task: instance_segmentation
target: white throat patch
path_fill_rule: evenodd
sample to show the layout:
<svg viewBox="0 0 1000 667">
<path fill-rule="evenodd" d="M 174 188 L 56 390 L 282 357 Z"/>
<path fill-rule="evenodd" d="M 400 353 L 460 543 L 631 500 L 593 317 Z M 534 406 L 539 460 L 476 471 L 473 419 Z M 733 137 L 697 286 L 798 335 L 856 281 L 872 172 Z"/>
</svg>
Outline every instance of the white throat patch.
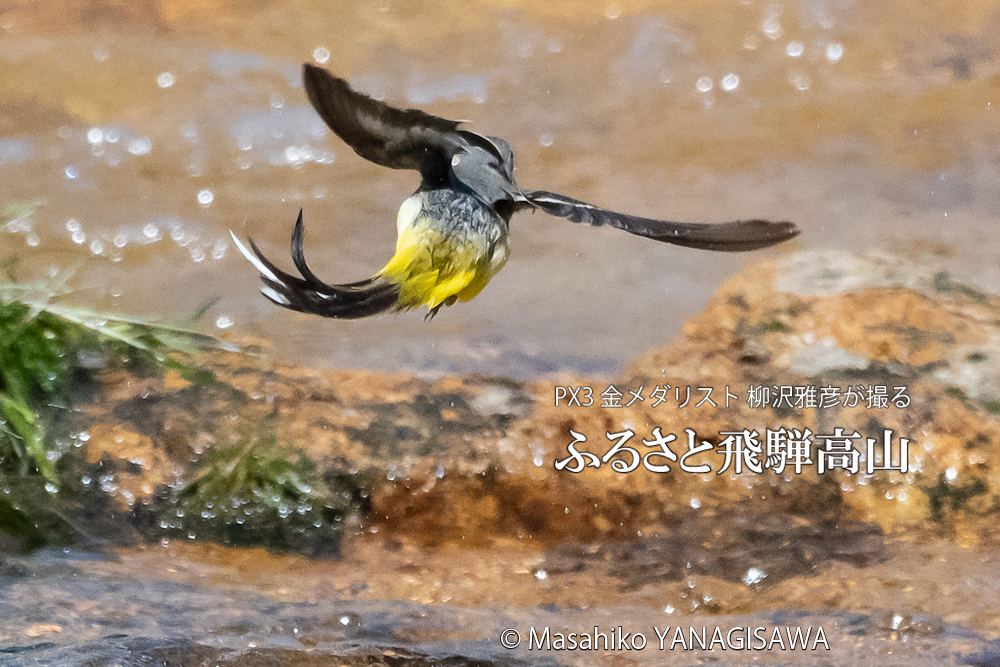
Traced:
<svg viewBox="0 0 1000 667">
<path fill-rule="evenodd" d="M 402 235 L 403 231 L 412 225 L 419 215 L 422 209 L 422 199 L 420 195 L 413 195 L 402 202 L 397 215 L 397 234 Z"/>
</svg>

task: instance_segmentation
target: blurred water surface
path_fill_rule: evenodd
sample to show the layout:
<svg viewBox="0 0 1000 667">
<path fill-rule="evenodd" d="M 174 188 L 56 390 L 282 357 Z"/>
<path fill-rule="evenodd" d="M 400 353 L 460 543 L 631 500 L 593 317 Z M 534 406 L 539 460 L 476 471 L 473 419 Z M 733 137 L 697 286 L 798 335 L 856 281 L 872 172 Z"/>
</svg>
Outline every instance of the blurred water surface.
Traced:
<svg viewBox="0 0 1000 667">
<path fill-rule="evenodd" d="M 397 370 L 429 375 L 476 372 L 531 378 L 558 371 L 610 376 L 639 352 L 668 343 L 725 278 L 760 257 L 808 247 L 896 253 L 945 270 L 985 291 L 1000 291 L 999 189 L 1000 10 L 989 0 L 866 3 L 855 0 L 566 1 L 490 0 L 433 3 L 197 0 L 72 0 L 55 4 L 10 0 L 0 5 L 0 205 L 36 202 L 0 229 L 0 270 L 28 281 L 75 266 L 73 302 L 180 323 L 210 303 L 203 330 L 273 342 L 272 355 L 317 366 Z M 288 562 L 260 552 L 149 546 L 105 563 L 50 553 L 4 565 L 0 603 L 5 664 L 123 664 L 143 636 L 168 653 L 177 637 L 222 649 L 261 646 L 307 650 L 397 646 L 493 661 L 506 655 L 492 638 L 505 626 L 668 623 L 688 589 L 631 590 L 586 569 L 568 584 L 548 580 L 542 556 L 530 549 L 437 553 L 375 542 L 337 563 Z M 515 150 L 519 185 L 550 190 L 624 212 L 689 222 L 758 217 L 793 220 L 804 232 L 794 243 L 761 253 L 727 255 L 674 248 L 607 229 L 585 228 L 539 214 L 513 220 L 510 263 L 474 302 L 446 309 L 430 323 L 414 312 L 355 322 L 331 321 L 281 310 L 260 297 L 256 272 L 234 251 L 228 230 L 250 236 L 284 267 L 294 217 L 304 208 L 310 264 L 328 282 L 358 281 L 382 267 L 394 248 L 396 209 L 417 184 L 417 174 L 391 171 L 363 161 L 327 130 L 308 104 L 298 76 L 303 61 L 320 63 L 370 95 L 451 118 L 469 119 L 475 131 L 505 137 Z M 995 626 L 996 559 L 945 543 L 911 548 L 904 538 L 893 544 L 894 561 L 869 575 L 836 569 L 830 580 L 854 596 L 867 589 L 889 618 L 835 612 L 810 618 L 752 608 L 727 624 L 829 623 L 844 651 L 830 657 L 830 664 L 888 664 L 894 656 L 935 665 L 976 653 L 973 664 L 996 664 L 997 643 L 976 633 Z M 966 626 L 928 621 L 929 633 L 900 634 L 894 614 L 906 584 Z M 708 604 L 716 583 L 697 593 Z"/>
<path fill-rule="evenodd" d="M 891 251 L 934 263 L 990 291 L 1000 288 L 995 222 L 1000 171 L 995 145 L 1000 17 L 990 2 L 862 3 L 843 0 L 688 2 L 447 2 L 426 6 L 387 0 L 353 3 L 160 0 L 126 5 L 99 0 L 51 4 L 9 1 L 0 8 L 0 201 L 45 202 L 35 213 L 0 232 L 0 255 L 24 279 L 78 263 L 76 300 L 115 310 L 182 321 L 212 301 L 204 328 L 258 336 L 277 343 L 276 354 L 321 365 L 413 370 L 429 375 L 474 371 L 526 377 L 561 370 L 608 375 L 641 350 L 668 342 L 723 278 L 767 253 L 817 246 Z M 521 214 L 513 220 L 511 262 L 475 302 L 447 309 L 431 323 L 415 312 L 358 322 L 336 322 L 284 312 L 258 295 L 256 273 L 234 252 L 227 230 L 254 237 L 270 256 L 287 260 L 288 237 L 299 208 L 305 209 L 308 256 L 318 274 L 331 282 L 356 281 L 380 269 L 393 250 L 395 209 L 417 184 L 417 174 L 382 169 L 359 158 L 325 128 L 306 100 L 298 75 L 303 61 L 319 62 L 371 95 L 447 117 L 472 120 L 471 129 L 508 138 L 516 152 L 517 178 L 522 187 L 549 189 L 614 209 L 670 219 L 717 221 L 753 217 L 794 220 L 804 232 L 794 244 L 762 253 L 727 255 L 672 248 L 611 230 L 585 228 L 539 214 Z"/>
</svg>

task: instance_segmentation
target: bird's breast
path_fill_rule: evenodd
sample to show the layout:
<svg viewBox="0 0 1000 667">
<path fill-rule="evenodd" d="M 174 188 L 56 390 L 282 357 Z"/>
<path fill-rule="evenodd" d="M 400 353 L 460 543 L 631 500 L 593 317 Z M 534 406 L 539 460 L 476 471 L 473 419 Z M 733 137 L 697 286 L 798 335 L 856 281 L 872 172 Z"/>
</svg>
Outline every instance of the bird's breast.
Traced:
<svg viewBox="0 0 1000 667">
<path fill-rule="evenodd" d="M 403 201 L 399 209 L 397 216 L 397 234 L 402 235 L 405 230 L 412 226 L 420 214 L 423 206 L 422 196 L 418 194 L 410 197 Z"/>
</svg>

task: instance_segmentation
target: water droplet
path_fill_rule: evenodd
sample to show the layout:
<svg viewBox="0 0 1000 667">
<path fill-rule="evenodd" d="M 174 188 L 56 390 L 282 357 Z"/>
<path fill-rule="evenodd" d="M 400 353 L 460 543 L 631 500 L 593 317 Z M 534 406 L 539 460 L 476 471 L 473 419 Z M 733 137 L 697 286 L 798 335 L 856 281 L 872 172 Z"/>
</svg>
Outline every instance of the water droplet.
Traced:
<svg viewBox="0 0 1000 667">
<path fill-rule="evenodd" d="M 69 219 L 65 224 L 67 231 L 74 232 L 79 231 L 81 228 L 79 221 L 75 219 Z"/>
<path fill-rule="evenodd" d="M 45 490 L 50 494 L 54 495 L 58 493 L 59 489 L 58 487 L 51 483 L 45 483 Z"/>
<path fill-rule="evenodd" d="M 768 575 L 762 570 L 756 567 L 752 567 L 748 569 L 743 578 L 743 582 L 748 586 L 760 583 Z"/>
<path fill-rule="evenodd" d="M 621 11 L 621 7 L 616 4 L 611 4 L 606 7 L 604 14 L 607 19 L 611 20 L 615 20 L 620 17 Z"/>
<path fill-rule="evenodd" d="M 672 605 L 668 605 L 664 608 L 664 612 L 668 614 L 673 614 L 676 608 Z"/>
<path fill-rule="evenodd" d="M 253 143 L 250 137 L 243 135 L 237 138 L 237 145 L 241 151 L 250 151 L 253 147 Z"/>
<path fill-rule="evenodd" d="M 65 168 L 64 172 L 67 179 L 73 180 L 77 178 L 77 172 L 74 166 L 69 166 Z"/>
<path fill-rule="evenodd" d="M 329 50 L 325 47 L 320 46 L 316 48 L 313 52 L 313 58 L 316 62 L 320 64 L 324 64 L 328 62 L 331 54 Z"/>
<path fill-rule="evenodd" d="M 844 53 L 844 49 L 842 45 L 838 43 L 830 43 L 826 49 L 826 58 L 831 62 L 836 62 L 840 61 Z"/>
<path fill-rule="evenodd" d="M 789 81 L 798 91 L 805 91 L 809 89 L 811 82 L 809 76 L 803 73 L 797 72 L 789 75 Z"/>
<path fill-rule="evenodd" d="M 210 205 L 214 200 L 214 193 L 208 189 L 204 189 L 198 192 L 197 197 L 199 204 L 206 206 Z"/>
<path fill-rule="evenodd" d="M 700 500 L 697 498 L 692 498 L 690 501 L 690 506 L 695 509 L 696 509 L 700 508 L 701 504 Z"/>
<path fill-rule="evenodd" d="M 117 233 L 113 240 L 115 247 L 119 248 L 123 248 L 127 244 L 128 240 L 125 234 L 121 233 Z"/>
<path fill-rule="evenodd" d="M 127 151 L 131 154 L 137 156 L 148 154 L 152 149 L 151 140 L 147 137 L 141 137 L 130 140 L 127 147 Z"/>
<path fill-rule="evenodd" d="M 802 56 L 804 52 L 804 45 L 800 42 L 796 41 L 792 41 L 787 45 L 785 50 L 786 54 L 790 57 L 796 58 Z"/>
<path fill-rule="evenodd" d="M 155 241 L 161 239 L 161 234 L 159 228 L 156 224 L 150 223 L 143 227 L 143 235 L 148 239 Z"/>
<path fill-rule="evenodd" d="M 88 130 L 87 134 L 87 138 L 88 142 L 94 145 L 100 144 L 104 139 L 104 134 L 103 130 L 99 127 L 93 127 Z"/>
<path fill-rule="evenodd" d="M 952 482 L 956 481 L 958 474 L 957 468 L 951 467 L 945 471 L 945 477 L 948 482 Z"/>
<path fill-rule="evenodd" d="M 273 94 L 270 99 L 270 106 L 275 109 L 281 109 L 284 105 L 284 101 L 282 97 L 277 94 Z"/>
<path fill-rule="evenodd" d="M 541 580 L 539 581 L 547 579 L 547 573 L 544 569 L 539 569 L 535 574 L 536 579 Z"/>
<path fill-rule="evenodd" d="M 342 625 L 346 626 L 350 624 L 350 617 L 348 616 L 342 616 L 339 620 Z"/>
<path fill-rule="evenodd" d="M 713 87 L 713 83 L 711 77 L 703 76 L 697 80 L 696 84 L 696 88 L 701 92 L 706 93 L 710 91 Z"/>
<path fill-rule="evenodd" d="M 188 121 L 181 126 L 181 132 L 185 139 L 192 143 L 197 143 L 198 139 L 198 129 L 196 123 Z"/>
<path fill-rule="evenodd" d="M 38 235 L 32 232 L 26 236 L 25 241 L 28 246 L 33 247 L 37 247 L 40 243 L 40 239 Z"/>
<path fill-rule="evenodd" d="M 778 15 L 766 17 L 761 26 L 761 29 L 768 38 L 775 40 L 781 36 L 782 32 L 782 29 Z"/>
<path fill-rule="evenodd" d="M 93 254 L 98 255 L 102 254 L 104 250 L 104 244 L 102 240 L 96 239 L 91 242 L 90 249 Z"/>
<path fill-rule="evenodd" d="M 554 140 L 553 133 L 545 132 L 539 136 L 539 142 L 541 146 L 545 147 L 549 147 L 553 145 Z"/>
<path fill-rule="evenodd" d="M 722 89 L 727 92 L 735 90 L 739 85 L 739 77 L 734 73 L 729 73 L 722 78 L 721 83 Z"/>
<path fill-rule="evenodd" d="M 120 133 L 117 129 L 113 129 L 109 128 L 104 130 L 104 140 L 108 142 L 113 144 L 117 143 L 120 139 Z"/>
<path fill-rule="evenodd" d="M 232 326 L 234 322 L 231 318 L 225 315 L 221 315 L 216 321 L 216 326 L 220 329 L 226 329 Z"/>
<path fill-rule="evenodd" d="M 81 244 L 85 242 L 87 236 L 81 231 L 74 231 L 71 237 L 73 242 L 77 244 Z"/>
<path fill-rule="evenodd" d="M 211 253 L 213 259 L 219 260 L 224 258 L 228 243 L 224 238 L 220 238 L 213 243 Z"/>
<path fill-rule="evenodd" d="M 157 78 L 157 85 L 161 88 L 165 89 L 171 87 L 174 83 L 174 76 L 168 71 L 159 74 Z"/>
<path fill-rule="evenodd" d="M 190 248 L 190 253 L 192 260 L 196 263 L 202 262 L 205 258 L 205 254 L 203 249 L 199 246 L 195 245 Z"/>
<path fill-rule="evenodd" d="M 547 46 L 547 50 L 551 53 L 559 53 L 563 47 L 561 42 L 554 38 L 548 40 Z"/>
</svg>

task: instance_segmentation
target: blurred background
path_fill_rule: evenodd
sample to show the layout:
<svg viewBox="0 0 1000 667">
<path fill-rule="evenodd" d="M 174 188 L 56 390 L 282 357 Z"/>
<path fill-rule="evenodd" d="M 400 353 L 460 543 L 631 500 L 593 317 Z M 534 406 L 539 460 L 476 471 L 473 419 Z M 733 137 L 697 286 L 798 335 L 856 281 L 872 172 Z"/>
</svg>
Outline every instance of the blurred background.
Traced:
<svg viewBox="0 0 1000 667">
<path fill-rule="evenodd" d="M 0 204 L 38 204 L 31 215 L 13 215 L 0 234 L 0 259 L 9 276 L 43 278 L 58 267 L 78 266 L 70 300 L 112 311 L 182 322 L 212 303 L 200 325 L 205 331 L 272 340 L 275 355 L 324 366 L 409 370 L 428 376 L 472 371 L 526 378 L 562 370 L 609 376 L 641 351 L 669 342 L 726 277 L 759 258 L 808 247 L 887 251 L 941 267 L 989 292 L 1000 289 L 1000 245 L 993 231 L 1000 206 L 1000 158 L 996 149 L 1000 32 L 997 5 L 985 0 L 868 3 L 848 0 L 603 1 L 357 2 L 194 0 L 78 0 L 56 3 L 7 0 L 0 9 Z M 510 263 L 475 302 L 446 309 L 431 323 L 415 312 L 357 322 L 337 322 L 283 311 L 259 296 L 257 274 L 234 250 L 227 230 L 253 237 L 268 255 L 289 268 L 288 239 L 299 208 L 305 209 L 307 255 L 316 272 L 329 282 L 357 281 L 379 270 L 394 250 L 396 209 L 419 182 L 416 173 L 390 171 L 363 161 L 328 131 L 308 104 L 300 80 L 301 63 L 320 63 L 371 96 L 450 118 L 470 119 L 470 129 L 507 138 L 514 149 L 520 186 L 551 190 L 619 211 L 683 221 L 719 221 L 755 217 L 793 220 L 804 232 L 798 240 L 771 251 L 733 255 L 672 248 L 612 230 L 586 228 L 540 214 L 520 214 L 512 223 Z"/>
</svg>

